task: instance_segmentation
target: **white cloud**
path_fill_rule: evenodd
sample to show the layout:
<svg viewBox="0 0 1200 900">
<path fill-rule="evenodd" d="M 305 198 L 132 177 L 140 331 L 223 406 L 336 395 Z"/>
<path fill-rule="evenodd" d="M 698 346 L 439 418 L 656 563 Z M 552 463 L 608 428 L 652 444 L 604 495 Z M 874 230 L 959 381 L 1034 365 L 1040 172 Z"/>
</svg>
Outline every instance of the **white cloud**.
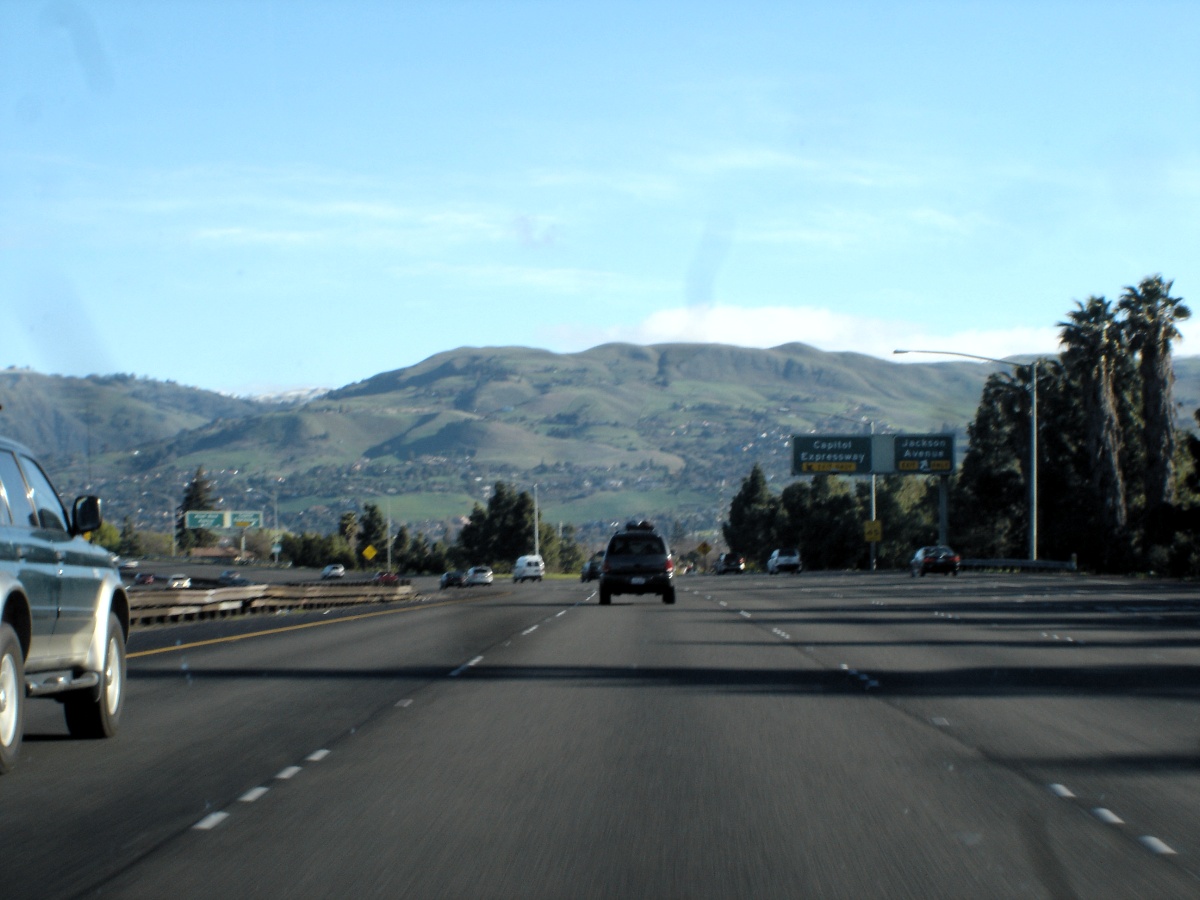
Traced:
<svg viewBox="0 0 1200 900">
<path fill-rule="evenodd" d="M 575 332 L 571 329 L 556 329 L 552 336 L 563 349 L 579 350 L 612 340 L 641 344 L 681 342 L 720 343 L 763 348 L 794 342 L 805 343 L 827 351 L 848 351 L 903 361 L 931 362 L 936 356 L 892 356 L 895 348 L 948 350 L 998 358 L 1033 353 L 1052 355 L 1058 353 L 1058 331 L 1052 327 L 1023 327 L 1004 329 L 978 329 L 938 332 L 921 323 L 870 318 L 809 307 L 757 307 L 714 306 L 703 308 L 680 308 L 656 312 L 638 324 Z"/>
</svg>

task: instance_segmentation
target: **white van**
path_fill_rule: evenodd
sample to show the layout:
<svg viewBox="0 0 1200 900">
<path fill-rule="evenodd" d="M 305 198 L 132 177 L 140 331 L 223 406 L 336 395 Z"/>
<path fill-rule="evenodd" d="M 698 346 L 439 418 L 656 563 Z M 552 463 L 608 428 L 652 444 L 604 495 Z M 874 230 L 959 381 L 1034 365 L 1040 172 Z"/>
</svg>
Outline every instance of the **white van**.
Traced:
<svg viewBox="0 0 1200 900">
<path fill-rule="evenodd" d="M 513 569 L 513 582 L 518 583 L 528 580 L 542 581 L 545 571 L 545 565 L 541 555 L 526 555 L 518 558 Z"/>
</svg>

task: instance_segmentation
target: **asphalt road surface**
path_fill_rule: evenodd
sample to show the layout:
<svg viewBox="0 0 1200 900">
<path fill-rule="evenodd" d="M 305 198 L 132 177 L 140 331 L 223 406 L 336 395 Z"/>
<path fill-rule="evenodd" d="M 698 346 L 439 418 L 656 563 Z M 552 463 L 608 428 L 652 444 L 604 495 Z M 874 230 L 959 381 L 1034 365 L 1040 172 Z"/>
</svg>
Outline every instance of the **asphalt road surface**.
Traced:
<svg viewBox="0 0 1200 900">
<path fill-rule="evenodd" d="M 956 578 L 805 574 L 795 577 L 682 577 L 675 607 L 648 597 L 616 597 L 611 608 L 596 605 L 595 585 L 569 581 L 435 593 L 423 604 L 148 630 L 134 635 L 123 732 L 112 741 L 70 741 L 54 701 L 31 701 L 22 763 L 0 782 L 0 897 L 756 897 L 1063 897 L 1200 897 L 1200 678 L 1200 587 L 1114 579 L 968 574 Z"/>
</svg>

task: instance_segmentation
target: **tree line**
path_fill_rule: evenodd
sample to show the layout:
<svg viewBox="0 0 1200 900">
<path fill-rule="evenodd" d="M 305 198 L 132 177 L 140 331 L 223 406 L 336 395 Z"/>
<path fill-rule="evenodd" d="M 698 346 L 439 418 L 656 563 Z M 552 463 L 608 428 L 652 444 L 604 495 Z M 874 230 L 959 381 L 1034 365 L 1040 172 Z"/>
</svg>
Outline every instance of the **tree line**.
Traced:
<svg viewBox="0 0 1200 900">
<path fill-rule="evenodd" d="M 335 533 L 285 533 L 279 537 L 280 558 L 301 567 L 320 567 L 338 562 L 350 569 L 390 569 L 407 574 L 425 574 L 485 564 L 505 574 L 520 555 L 534 552 L 534 502 L 528 492 L 520 491 L 500 480 L 493 487 L 486 507 L 477 503 L 454 541 L 433 540 L 402 525 L 393 533 L 379 504 L 364 502 L 361 512 L 342 512 Z M 188 485 L 176 514 L 174 545 L 179 552 L 219 544 L 219 536 L 211 530 L 187 528 L 184 511 L 214 508 L 212 483 L 201 466 Z M 587 553 L 578 542 L 574 526 L 566 525 L 560 530 L 538 521 L 538 548 L 550 572 L 578 571 Z M 146 553 L 167 554 L 171 537 L 137 531 L 128 517 L 120 530 L 107 521 L 92 537 L 95 542 L 123 556 L 136 557 Z M 246 532 L 247 549 L 258 558 L 270 557 L 274 536 L 265 529 Z"/>
<path fill-rule="evenodd" d="M 1151 571 L 1176 575 L 1200 576 L 1200 439 L 1174 425 L 1172 346 L 1181 337 L 1177 325 L 1191 316 L 1182 298 L 1171 296 L 1173 283 L 1156 274 L 1124 289 L 1116 303 L 1098 295 L 1079 302 L 1060 324 L 1062 353 L 988 377 L 975 416 L 968 428 L 968 447 L 960 471 L 950 479 L 950 540 L 965 557 L 1020 558 L 1028 551 L 1032 385 L 1035 377 L 1038 407 L 1038 557 L 1063 560 L 1073 557 L 1086 569 L 1110 572 Z M 868 556 L 861 525 L 869 518 L 868 486 L 823 475 L 790 484 L 778 495 L 771 492 L 761 470 L 755 465 L 732 500 L 722 531 L 730 549 L 760 562 L 776 547 L 799 546 L 809 568 L 859 568 Z M 917 546 L 935 541 L 937 526 L 937 486 L 934 478 L 891 476 L 880 477 L 876 511 L 884 526 L 879 565 L 903 567 Z"/>
</svg>

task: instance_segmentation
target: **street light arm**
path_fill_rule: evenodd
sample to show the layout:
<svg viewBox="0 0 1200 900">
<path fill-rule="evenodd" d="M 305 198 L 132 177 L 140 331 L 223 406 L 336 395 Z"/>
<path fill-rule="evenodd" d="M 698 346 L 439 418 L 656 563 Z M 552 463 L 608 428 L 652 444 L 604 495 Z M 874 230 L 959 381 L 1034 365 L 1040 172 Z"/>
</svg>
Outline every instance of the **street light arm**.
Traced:
<svg viewBox="0 0 1200 900">
<path fill-rule="evenodd" d="M 1009 366 L 1027 367 L 1033 364 L 1028 363 L 1022 363 L 990 357 L 953 351 L 910 349 L 897 349 L 892 352 L 895 354 L 906 354 L 910 353 L 940 355 L 945 355 L 991 362 Z"/>
</svg>

